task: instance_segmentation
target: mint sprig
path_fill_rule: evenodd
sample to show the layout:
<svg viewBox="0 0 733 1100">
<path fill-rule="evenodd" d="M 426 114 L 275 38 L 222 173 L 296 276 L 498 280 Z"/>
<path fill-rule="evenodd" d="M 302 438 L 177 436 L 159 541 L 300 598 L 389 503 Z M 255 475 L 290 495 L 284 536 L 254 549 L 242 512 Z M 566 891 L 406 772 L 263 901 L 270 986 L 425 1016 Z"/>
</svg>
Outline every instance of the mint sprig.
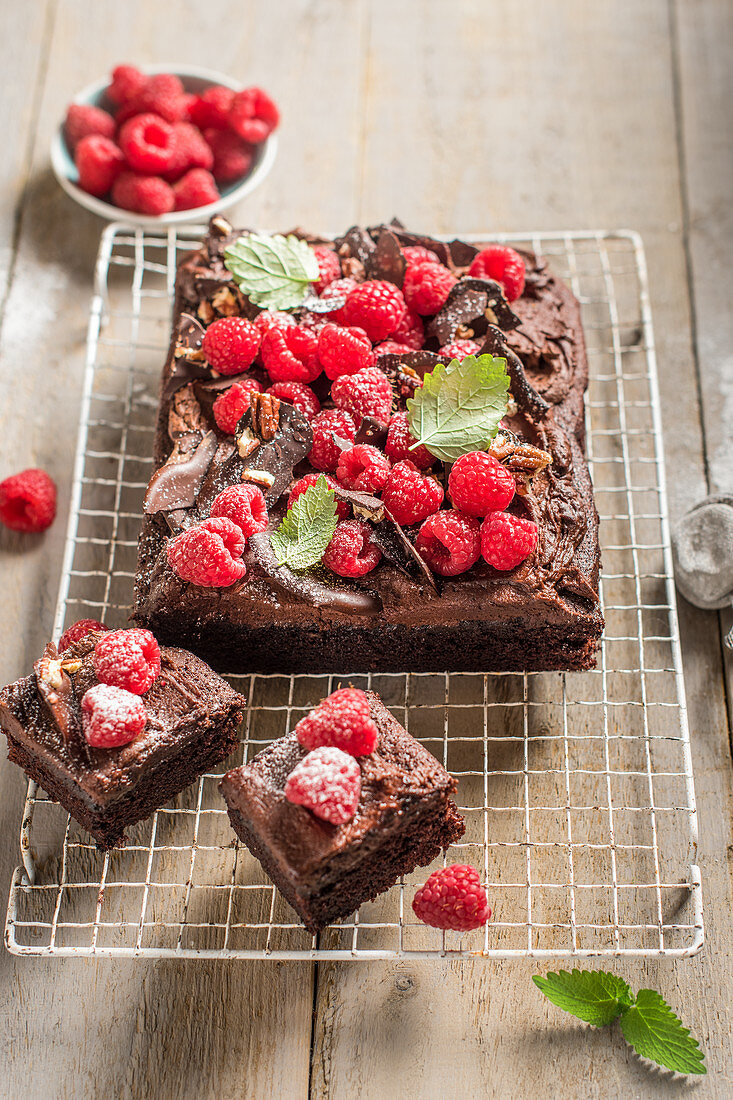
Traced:
<svg viewBox="0 0 733 1100">
<path fill-rule="evenodd" d="M 407 402 L 407 414 L 410 431 L 418 444 L 423 444 L 437 458 L 450 463 L 469 452 L 486 449 L 494 438 L 500 421 L 506 413 L 509 382 L 505 359 L 486 354 L 451 360 L 448 366 L 441 364 L 425 376 L 423 384 Z"/>
<path fill-rule="evenodd" d="M 552 1003 L 594 1026 L 607 1026 L 620 1017 L 620 1026 L 626 1040 L 639 1055 L 667 1069 L 684 1074 L 705 1074 L 704 1052 L 659 993 L 649 989 L 640 989 L 635 998 L 625 980 L 602 970 L 591 971 L 550 972 L 544 977 L 535 974 L 533 981 Z"/>
<path fill-rule="evenodd" d="M 271 544 L 278 564 L 296 570 L 303 570 L 320 562 L 336 528 L 337 520 L 337 509 L 334 491 L 328 485 L 325 477 L 322 473 L 313 485 L 308 487 L 288 510 L 281 523 L 271 534 Z"/>
<path fill-rule="evenodd" d="M 224 262 L 242 292 L 254 305 L 273 310 L 287 310 L 302 305 L 309 292 L 309 284 L 319 279 L 318 262 L 313 249 L 305 242 L 294 236 L 248 234 L 240 237 L 225 249 Z"/>
</svg>

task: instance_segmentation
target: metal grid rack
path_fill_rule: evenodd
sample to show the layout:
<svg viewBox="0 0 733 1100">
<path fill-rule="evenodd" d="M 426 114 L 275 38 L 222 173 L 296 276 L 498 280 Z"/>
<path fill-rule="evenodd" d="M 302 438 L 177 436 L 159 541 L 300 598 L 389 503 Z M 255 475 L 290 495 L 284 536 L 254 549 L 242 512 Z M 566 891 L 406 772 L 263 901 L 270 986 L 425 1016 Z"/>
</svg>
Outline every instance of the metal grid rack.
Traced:
<svg viewBox="0 0 733 1100">
<path fill-rule="evenodd" d="M 252 856 L 234 840 L 217 787 L 219 774 L 209 774 L 131 832 L 127 847 L 102 854 L 77 824 L 30 782 L 20 836 L 22 862 L 12 881 L 5 938 L 11 952 L 30 954 L 297 959 L 484 957 L 690 956 L 703 945 L 702 899 L 696 857 L 697 824 L 669 543 L 654 345 L 642 243 L 634 232 L 599 232 L 489 235 L 545 254 L 581 300 L 591 371 L 587 405 L 588 447 L 601 521 L 603 560 L 602 596 L 607 624 L 597 669 L 588 673 L 376 674 L 348 679 L 377 689 L 395 714 L 459 779 L 458 801 L 467 821 L 466 835 L 443 858 L 476 865 L 488 890 L 495 916 L 485 928 L 468 934 L 443 933 L 418 924 L 409 903 L 432 868 L 420 870 L 315 939 L 306 933 Z M 103 234 L 96 272 L 70 522 L 55 631 L 84 616 L 124 626 L 131 597 L 142 498 L 150 471 L 159 374 L 168 340 L 170 306 L 177 260 L 200 240 L 201 226 L 153 233 L 114 223 Z M 251 757 L 338 683 L 338 676 L 264 676 L 230 677 L 249 701 L 237 763 Z"/>
</svg>

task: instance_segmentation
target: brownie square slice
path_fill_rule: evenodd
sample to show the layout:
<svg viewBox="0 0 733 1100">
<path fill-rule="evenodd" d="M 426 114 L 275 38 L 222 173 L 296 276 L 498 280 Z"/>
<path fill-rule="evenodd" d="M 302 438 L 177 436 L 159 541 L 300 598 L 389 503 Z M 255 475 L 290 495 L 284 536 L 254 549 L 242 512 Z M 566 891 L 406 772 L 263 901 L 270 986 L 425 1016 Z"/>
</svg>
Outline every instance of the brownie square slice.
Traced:
<svg viewBox="0 0 733 1100">
<path fill-rule="evenodd" d="M 51 709 L 39 688 L 36 672 L 4 688 L 0 693 L 0 723 L 8 741 L 9 759 L 17 764 L 94 837 L 100 850 L 123 844 L 125 828 L 145 819 L 237 748 L 245 700 L 199 658 L 183 650 L 161 646 L 161 673 L 142 698 L 149 717 L 143 733 L 130 743 L 115 749 L 92 748 L 82 735 L 81 700 L 87 689 L 98 682 L 93 670 L 92 651 L 99 634 L 94 632 L 64 652 L 63 661 L 80 660 L 80 668 L 67 676 L 67 690 Z M 48 645 L 44 657 L 57 658 L 55 646 Z"/>
<path fill-rule="evenodd" d="M 359 758 L 362 780 L 360 801 L 354 819 L 343 825 L 333 825 L 285 799 L 284 788 L 289 774 L 307 754 L 294 732 L 273 742 L 249 763 L 229 771 L 220 783 L 234 831 L 258 860 L 309 931 L 315 934 L 331 923 L 346 916 L 393 885 L 399 877 L 427 864 L 464 833 L 465 825 L 451 797 L 458 785 L 440 763 L 395 720 L 376 694 L 368 691 L 371 715 L 379 731 L 375 753 Z"/>
</svg>

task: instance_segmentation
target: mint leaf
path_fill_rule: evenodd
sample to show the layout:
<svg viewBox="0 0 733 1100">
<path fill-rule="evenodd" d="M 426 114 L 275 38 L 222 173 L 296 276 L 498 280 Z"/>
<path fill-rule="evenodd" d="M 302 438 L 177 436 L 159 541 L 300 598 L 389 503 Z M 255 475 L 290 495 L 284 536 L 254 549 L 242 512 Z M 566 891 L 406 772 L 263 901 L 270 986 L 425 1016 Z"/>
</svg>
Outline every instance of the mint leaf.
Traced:
<svg viewBox="0 0 733 1100">
<path fill-rule="evenodd" d="M 626 982 L 614 975 L 603 971 L 582 971 L 574 968 L 572 972 L 562 971 L 558 973 L 549 972 L 545 978 L 533 975 L 533 981 L 552 1003 L 586 1022 L 598 1027 L 610 1024 L 633 1002 L 633 996 Z"/>
<path fill-rule="evenodd" d="M 280 525 L 271 533 L 271 543 L 276 559 L 280 565 L 285 565 L 294 570 L 302 570 L 320 562 L 334 532 L 337 523 L 335 495 L 322 473 L 313 485 L 308 487 L 288 510 Z"/>
<path fill-rule="evenodd" d="M 319 278 L 318 262 L 313 249 L 305 242 L 294 236 L 248 234 L 243 235 L 225 249 L 225 265 L 241 290 L 253 304 L 272 310 L 292 309 L 302 304 L 309 292 L 309 284 Z"/>
<path fill-rule="evenodd" d="M 487 355 L 469 356 L 461 360 L 453 359 L 448 366 L 441 364 L 425 376 L 423 384 L 407 402 L 407 413 L 410 432 L 419 444 L 424 444 L 436 458 L 450 463 L 470 451 L 486 449 L 494 438 L 500 421 L 506 412 L 509 383 L 505 359 Z"/>
<path fill-rule="evenodd" d="M 697 1042 L 659 993 L 649 989 L 643 989 L 638 992 L 635 1002 L 623 1013 L 620 1025 L 625 1038 L 638 1054 L 668 1069 L 685 1074 L 705 1074 L 704 1055 Z"/>
</svg>

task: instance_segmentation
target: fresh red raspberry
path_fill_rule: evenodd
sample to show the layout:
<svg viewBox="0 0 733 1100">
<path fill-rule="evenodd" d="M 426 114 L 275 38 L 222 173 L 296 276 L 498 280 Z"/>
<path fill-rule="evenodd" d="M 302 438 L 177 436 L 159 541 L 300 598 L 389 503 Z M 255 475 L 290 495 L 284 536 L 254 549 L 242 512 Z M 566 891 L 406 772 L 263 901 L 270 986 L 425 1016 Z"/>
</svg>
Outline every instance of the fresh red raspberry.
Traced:
<svg viewBox="0 0 733 1100">
<path fill-rule="evenodd" d="M 204 587 L 228 587 L 244 577 L 247 568 L 241 558 L 244 549 L 245 541 L 240 528 L 227 517 L 214 517 L 206 520 L 184 531 L 169 542 L 167 549 L 167 559 L 174 572 L 184 581 Z"/>
<path fill-rule="evenodd" d="M 64 133 L 67 144 L 72 152 L 83 138 L 92 134 L 98 134 L 111 139 L 115 136 L 115 122 L 111 115 L 99 108 L 91 105 L 71 103 L 67 111 L 64 127 Z"/>
<path fill-rule="evenodd" d="M 213 174 L 219 183 L 224 184 L 230 183 L 246 175 L 252 165 L 253 155 L 252 147 L 245 143 L 235 134 L 227 130 L 219 130 L 208 128 L 204 133 L 204 137 L 210 148 L 213 156 Z"/>
<path fill-rule="evenodd" d="M 433 477 L 424 476 L 411 460 L 401 460 L 393 468 L 381 497 L 386 508 L 399 525 L 409 525 L 421 522 L 440 508 L 444 498 L 444 489 Z"/>
<path fill-rule="evenodd" d="M 399 343 L 393 339 L 389 339 L 379 344 L 374 347 L 374 353 L 377 358 L 383 355 L 393 354 L 404 355 L 407 351 L 406 345 Z"/>
<path fill-rule="evenodd" d="M 409 267 L 405 275 L 403 286 L 403 293 L 408 306 L 420 315 L 435 315 L 445 303 L 450 291 L 457 280 L 449 270 L 440 264 L 428 263 L 420 263 Z"/>
<path fill-rule="evenodd" d="M 271 328 L 277 326 L 294 327 L 297 323 L 291 314 L 281 311 L 272 311 L 264 310 L 255 317 L 253 323 L 262 336 Z"/>
<path fill-rule="evenodd" d="M 172 168 L 176 149 L 176 137 L 172 126 L 163 119 L 153 114 L 149 113 L 135 116 L 124 123 L 119 134 L 119 145 L 130 166 L 134 170 L 151 174 L 160 174 Z"/>
<path fill-rule="evenodd" d="M 491 914 L 486 893 L 476 869 L 469 866 L 452 864 L 433 872 L 414 896 L 412 907 L 418 919 L 429 926 L 445 930 L 468 931 L 484 926 L 490 918 Z"/>
<path fill-rule="evenodd" d="M 538 533 L 537 525 L 533 521 L 515 516 L 510 513 L 497 511 L 486 516 L 481 526 L 481 553 L 488 564 L 499 570 L 511 570 L 527 558 L 533 551 L 537 543 Z"/>
<path fill-rule="evenodd" d="M 409 429 L 407 416 L 406 412 L 396 412 L 390 419 L 387 437 L 384 450 L 393 463 L 403 460 L 408 459 L 421 470 L 428 469 L 434 465 L 436 459 L 424 445 L 419 445 L 411 449 L 416 442 Z"/>
<path fill-rule="evenodd" d="M 146 693 L 160 674 L 161 664 L 160 650 L 157 641 L 151 632 L 145 629 L 111 630 L 96 642 L 93 657 L 94 670 L 98 680 L 102 683 L 121 688 L 138 695 Z"/>
<path fill-rule="evenodd" d="M 367 521 L 360 519 L 352 519 L 339 522 L 323 557 L 323 564 L 340 576 L 354 578 L 366 575 L 378 565 L 382 557 L 382 551 L 372 539 L 372 529 Z"/>
<path fill-rule="evenodd" d="M 290 381 L 291 382 L 276 382 L 265 391 L 275 396 L 281 400 L 291 404 L 310 420 L 316 416 L 321 408 L 319 400 L 311 388 L 302 383 Z"/>
<path fill-rule="evenodd" d="M 101 683 L 91 687 L 85 692 L 81 702 L 83 732 L 87 743 L 93 747 L 108 749 L 120 747 L 132 741 L 142 733 L 147 721 L 147 712 L 143 702 L 139 695 L 118 687 Z"/>
<path fill-rule="evenodd" d="M 299 744 L 310 751 L 325 746 L 335 747 L 355 757 L 372 754 L 376 747 L 378 738 L 378 729 L 371 716 L 369 700 L 364 691 L 352 688 L 343 688 L 332 693 L 307 715 L 299 721 L 295 728 Z"/>
<path fill-rule="evenodd" d="M 303 806 L 320 818 L 335 825 L 344 824 L 352 819 L 358 806 L 361 789 L 361 774 L 359 765 L 355 758 L 335 747 L 323 746 L 307 754 L 288 776 L 284 790 L 285 797 L 292 803 Z"/>
<path fill-rule="evenodd" d="M 262 143 L 277 126 L 279 122 L 279 111 L 273 100 L 260 88 L 252 87 L 236 93 L 232 101 L 228 117 L 231 129 L 246 141 L 255 144 Z"/>
<path fill-rule="evenodd" d="M 211 170 L 213 165 L 214 158 L 210 147 L 199 130 L 189 122 L 180 122 L 172 124 L 174 136 L 174 146 L 168 168 L 163 174 L 168 182 L 174 182 L 180 179 L 189 169 L 200 168 Z"/>
<path fill-rule="evenodd" d="M 511 302 L 519 298 L 523 292 L 525 279 L 525 264 L 520 254 L 510 247 L 499 245 L 492 245 L 478 253 L 471 263 L 468 272 L 470 276 L 492 279 L 502 284 L 507 301 Z"/>
<path fill-rule="evenodd" d="M 79 185 L 82 190 L 98 197 L 104 195 L 110 190 L 125 164 L 124 156 L 116 144 L 111 140 L 101 135 L 90 135 L 81 139 L 76 147 L 74 159 L 79 173 Z"/>
<path fill-rule="evenodd" d="M 310 464 L 317 470 L 326 471 L 335 471 L 342 449 L 332 440 L 335 435 L 353 444 L 355 438 L 356 430 L 353 417 L 346 410 L 336 408 L 323 410 L 312 420 L 313 442 L 309 457 Z"/>
<path fill-rule="evenodd" d="M 202 344 L 202 348 L 204 355 L 214 370 L 223 375 L 232 375 L 244 371 L 254 362 L 260 347 L 260 333 L 253 323 L 242 317 L 227 317 L 217 319 L 210 324 L 205 333 Z"/>
<path fill-rule="evenodd" d="M 321 301 L 331 301 L 335 299 L 345 299 L 359 284 L 356 279 L 349 277 L 337 279 L 328 285 L 320 295 Z M 339 308 L 323 314 L 324 319 L 342 325 L 346 325 L 345 314 L 345 305 Z"/>
<path fill-rule="evenodd" d="M 341 277 L 341 266 L 338 256 L 334 250 L 326 246 L 318 245 L 313 248 L 319 267 L 319 279 L 313 284 L 315 293 L 320 294 L 329 285 Z"/>
<path fill-rule="evenodd" d="M 214 203 L 221 197 L 212 174 L 204 168 L 192 168 L 181 177 L 173 186 L 176 210 L 194 209 Z"/>
<path fill-rule="evenodd" d="M 287 504 L 288 509 L 292 507 L 295 502 L 302 493 L 315 484 L 320 476 L 324 476 L 330 488 L 338 488 L 339 483 L 330 473 L 311 473 L 306 475 L 295 482 L 290 491 Z M 340 501 L 336 500 L 336 513 L 338 520 L 346 519 L 349 515 L 350 511 L 350 505 L 345 501 Z"/>
<path fill-rule="evenodd" d="M 148 77 L 140 91 L 123 105 L 117 115 L 118 125 L 137 115 L 152 113 L 171 123 L 183 120 L 187 116 L 188 100 L 179 78 L 173 74 L 161 73 Z"/>
<path fill-rule="evenodd" d="M 481 546 L 480 539 L 480 524 L 476 518 L 451 509 L 437 511 L 424 521 L 416 537 L 415 546 L 433 571 L 443 576 L 454 576 L 464 572 L 471 568 L 479 558 Z"/>
<path fill-rule="evenodd" d="M 233 90 L 221 85 L 212 85 L 204 90 L 201 94 L 195 95 L 189 109 L 189 116 L 192 122 L 202 130 L 209 128 L 223 131 L 227 129 L 229 124 L 228 117 L 234 95 Z"/>
<path fill-rule="evenodd" d="M 354 374 L 341 376 L 335 380 L 331 388 L 331 396 L 336 406 L 348 410 L 358 419 L 365 416 L 370 416 L 386 424 L 390 418 L 393 394 L 391 385 L 386 375 L 376 367 L 368 367 L 358 371 Z"/>
<path fill-rule="evenodd" d="M 122 171 L 112 186 L 112 201 L 118 207 L 150 216 L 158 216 L 174 210 L 175 198 L 172 187 L 161 176 L 148 176 L 129 171 Z"/>
<path fill-rule="evenodd" d="M 406 307 L 401 290 L 390 282 L 382 280 L 374 280 L 359 284 L 351 292 L 342 311 L 347 325 L 363 329 L 374 344 L 391 336 L 402 321 Z"/>
<path fill-rule="evenodd" d="M 359 444 L 341 453 L 336 471 L 337 478 L 348 489 L 371 493 L 379 493 L 386 484 L 391 468 L 390 460 L 375 447 L 367 444 Z"/>
<path fill-rule="evenodd" d="M 310 330 L 300 326 L 284 326 L 276 325 L 269 328 L 262 339 L 261 352 L 261 360 L 273 382 L 286 381 L 295 381 L 306 383 L 314 381 L 321 372 L 321 365 L 318 358 L 318 337 Z"/>
<path fill-rule="evenodd" d="M 425 339 L 424 326 L 420 315 L 408 307 L 399 325 L 392 335 L 392 340 L 412 350 L 420 350 L 424 345 Z"/>
<path fill-rule="evenodd" d="M 246 539 L 252 535 L 265 530 L 268 524 L 268 512 L 264 495 L 257 486 L 250 484 L 236 484 L 225 489 L 217 495 L 212 505 L 211 517 L 226 517 L 238 526 Z"/>
<path fill-rule="evenodd" d="M 112 72 L 112 80 L 106 91 L 107 97 L 118 106 L 122 106 L 141 93 L 147 82 L 148 78 L 139 69 L 132 65 L 121 64 L 115 67 Z"/>
<path fill-rule="evenodd" d="M 426 262 L 434 264 L 440 264 L 440 258 L 435 252 L 423 246 L 416 245 L 403 247 L 402 252 L 408 266 Z"/>
<path fill-rule="evenodd" d="M 27 533 L 37 533 L 46 530 L 54 520 L 56 512 L 57 494 L 55 483 L 43 469 L 31 468 L 10 476 L 0 483 L 0 521 L 11 530 Z"/>
<path fill-rule="evenodd" d="M 480 345 L 475 341 L 468 339 L 457 339 L 439 348 L 439 355 L 452 359 L 462 359 L 469 356 L 476 356 L 480 350 Z"/>
<path fill-rule="evenodd" d="M 460 456 L 453 465 L 449 475 L 448 490 L 454 506 L 469 515 L 482 517 L 491 512 L 503 511 L 511 501 L 516 489 L 516 482 L 512 473 L 492 456 L 479 450 Z"/>
<path fill-rule="evenodd" d="M 343 327 L 328 321 L 320 331 L 318 342 L 318 357 L 327 377 L 334 380 L 344 375 L 352 375 L 363 368 L 374 366 L 374 356 L 370 339 L 362 329 L 353 327 Z"/>
<path fill-rule="evenodd" d="M 231 435 L 235 434 L 238 422 L 250 406 L 251 393 L 262 393 L 262 386 L 256 379 L 245 379 L 240 382 L 235 382 L 230 388 L 219 395 L 214 402 L 212 411 L 218 427 L 224 432 Z"/>
<path fill-rule="evenodd" d="M 82 619 L 73 624 L 64 631 L 59 640 L 57 647 L 59 654 L 63 653 L 67 649 L 93 631 L 107 631 L 109 628 L 104 624 L 96 620 L 88 619 Z"/>
</svg>

